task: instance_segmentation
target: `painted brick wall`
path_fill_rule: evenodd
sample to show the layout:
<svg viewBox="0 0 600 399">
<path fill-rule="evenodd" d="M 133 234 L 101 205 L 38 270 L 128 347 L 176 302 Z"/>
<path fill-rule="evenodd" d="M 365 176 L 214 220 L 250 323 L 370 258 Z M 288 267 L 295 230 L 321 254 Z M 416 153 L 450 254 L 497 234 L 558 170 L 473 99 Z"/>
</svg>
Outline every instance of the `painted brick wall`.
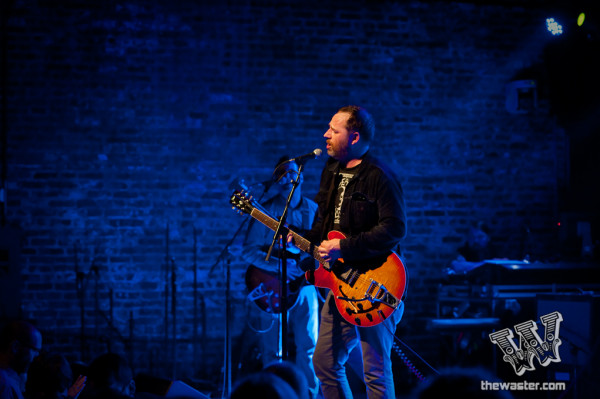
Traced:
<svg viewBox="0 0 600 399">
<path fill-rule="evenodd" d="M 19 1 L 6 8 L 6 225 L 21 236 L 19 267 L 23 281 L 21 315 L 36 321 L 44 333 L 47 346 L 85 361 L 107 349 L 129 352 L 137 371 L 218 381 L 222 365 L 225 318 L 225 267 L 230 266 L 234 317 L 232 333 L 237 338 L 245 325 L 244 265 L 234 244 L 228 257 L 218 258 L 244 218 L 229 208 L 230 183 L 238 177 L 250 183 L 267 179 L 277 159 L 283 154 L 298 155 L 323 146 L 322 134 L 337 107 L 356 102 L 372 110 L 378 125 L 378 140 L 373 151 L 392 165 L 403 184 L 408 204 L 409 234 L 402 247 L 411 279 L 405 319 L 398 330 L 428 356 L 435 356 L 422 329 L 425 318 L 434 316 L 437 281 L 474 221 L 488 221 L 503 256 L 518 260 L 522 255 L 522 230 L 528 225 L 534 238 L 531 255 L 539 260 L 553 257 L 557 247 L 558 190 L 565 173 L 565 135 L 550 113 L 546 86 L 538 88 L 538 107 L 525 115 L 506 112 L 505 85 L 538 66 L 547 41 L 540 13 L 531 10 L 439 2 L 281 2 L 109 1 Z M 305 191 L 314 196 L 323 159 L 307 164 Z M 175 367 L 166 340 L 176 328 Z M 85 325 L 83 345 L 81 332 L 82 304 Z M 175 271 L 175 286 L 169 281 Z"/>
</svg>

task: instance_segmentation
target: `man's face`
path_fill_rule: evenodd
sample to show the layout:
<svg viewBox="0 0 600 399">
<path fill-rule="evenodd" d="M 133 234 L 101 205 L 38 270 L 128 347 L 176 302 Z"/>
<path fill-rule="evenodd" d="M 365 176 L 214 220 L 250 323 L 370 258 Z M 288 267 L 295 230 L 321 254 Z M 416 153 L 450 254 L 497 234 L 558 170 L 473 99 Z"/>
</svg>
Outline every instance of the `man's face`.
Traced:
<svg viewBox="0 0 600 399">
<path fill-rule="evenodd" d="M 18 342 L 14 361 L 12 367 L 17 373 L 23 373 L 27 371 L 34 358 L 39 354 L 42 348 L 42 338 L 39 331 L 34 331 L 29 339 L 24 339 Z"/>
<path fill-rule="evenodd" d="M 276 174 L 276 179 L 277 187 L 280 193 L 287 193 L 291 190 L 292 182 L 296 179 L 299 168 L 295 162 L 287 162 L 277 167 Z"/>
<path fill-rule="evenodd" d="M 489 242 L 490 238 L 487 233 L 480 229 L 474 229 L 470 232 L 469 239 L 469 245 L 474 248 L 478 249 L 482 249 L 486 248 Z"/>
<path fill-rule="evenodd" d="M 346 127 L 350 114 L 343 112 L 345 113 L 336 113 L 332 118 L 329 124 L 329 129 L 325 132 L 324 136 L 326 139 L 326 147 L 328 155 L 339 161 L 343 161 L 348 160 L 350 152 L 351 145 L 356 136 L 356 132 L 349 132 Z"/>
</svg>

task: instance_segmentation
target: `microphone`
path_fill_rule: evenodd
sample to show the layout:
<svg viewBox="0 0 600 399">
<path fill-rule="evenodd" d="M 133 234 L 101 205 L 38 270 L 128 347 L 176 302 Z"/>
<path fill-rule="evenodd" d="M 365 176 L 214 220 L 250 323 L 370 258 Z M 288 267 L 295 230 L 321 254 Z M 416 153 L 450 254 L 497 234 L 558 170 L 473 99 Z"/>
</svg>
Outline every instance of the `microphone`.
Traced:
<svg viewBox="0 0 600 399">
<path fill-rule="evenodd" d="M 292 158 L 285 162 L 290 162 L 303 163 L 307 161 L 308 160 L 317 158 L 322 155 L 322 151 L 319 147 L 310 153 L 302 155 L 298 157 Z"/>
</svg>

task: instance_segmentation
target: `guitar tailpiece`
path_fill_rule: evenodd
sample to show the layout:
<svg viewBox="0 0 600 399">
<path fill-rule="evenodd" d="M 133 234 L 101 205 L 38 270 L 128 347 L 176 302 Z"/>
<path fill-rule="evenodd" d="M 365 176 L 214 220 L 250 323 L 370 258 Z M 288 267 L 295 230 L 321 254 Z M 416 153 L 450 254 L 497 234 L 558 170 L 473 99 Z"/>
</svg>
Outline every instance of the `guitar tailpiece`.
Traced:
<svg viewBox="0 0 600 399">
<path fill-rule="evenodd" d="M 272 291 L 267 292 L 264 290 L 264 286 L 263 283 L 261 283 L 247 295 L 247 298 L 251 301 L 255 301 L 264 297 L 272 295 Z"/>
<path fill-rule="evenodd" d="M 392 308 L 396 309 L 399 302 L 397 298 L 390 294 L 386 287 L 379 283 L 373 280 L 372 279 L 369 287 L 365 296 L 371 303 L 375 303 L 375 302 L 384 304 Z"/>
</svg>

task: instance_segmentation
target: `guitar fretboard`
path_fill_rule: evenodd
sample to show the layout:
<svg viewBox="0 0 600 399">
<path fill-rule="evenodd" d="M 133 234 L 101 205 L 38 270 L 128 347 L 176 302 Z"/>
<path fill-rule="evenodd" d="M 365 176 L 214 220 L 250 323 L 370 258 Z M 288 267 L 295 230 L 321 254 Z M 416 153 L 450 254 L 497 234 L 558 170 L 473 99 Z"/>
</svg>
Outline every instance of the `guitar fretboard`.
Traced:
<svg viewBox="0 0 600 399">
<path fill-rule="evenodd" d="M 317 251 L 317 248 L 311 242 L 292 230 L 288 231 L 292 233 L 294 240 L 294 244 L 301 250 L 309 254 L 314 258 L 320 263 L 324 265 L 328 264 L 320 256 Z M 272 230 L 276 231 L 279 221 L 255 208 L 251 211 L 250 215 L 257 220 Z"/>
</svg>

